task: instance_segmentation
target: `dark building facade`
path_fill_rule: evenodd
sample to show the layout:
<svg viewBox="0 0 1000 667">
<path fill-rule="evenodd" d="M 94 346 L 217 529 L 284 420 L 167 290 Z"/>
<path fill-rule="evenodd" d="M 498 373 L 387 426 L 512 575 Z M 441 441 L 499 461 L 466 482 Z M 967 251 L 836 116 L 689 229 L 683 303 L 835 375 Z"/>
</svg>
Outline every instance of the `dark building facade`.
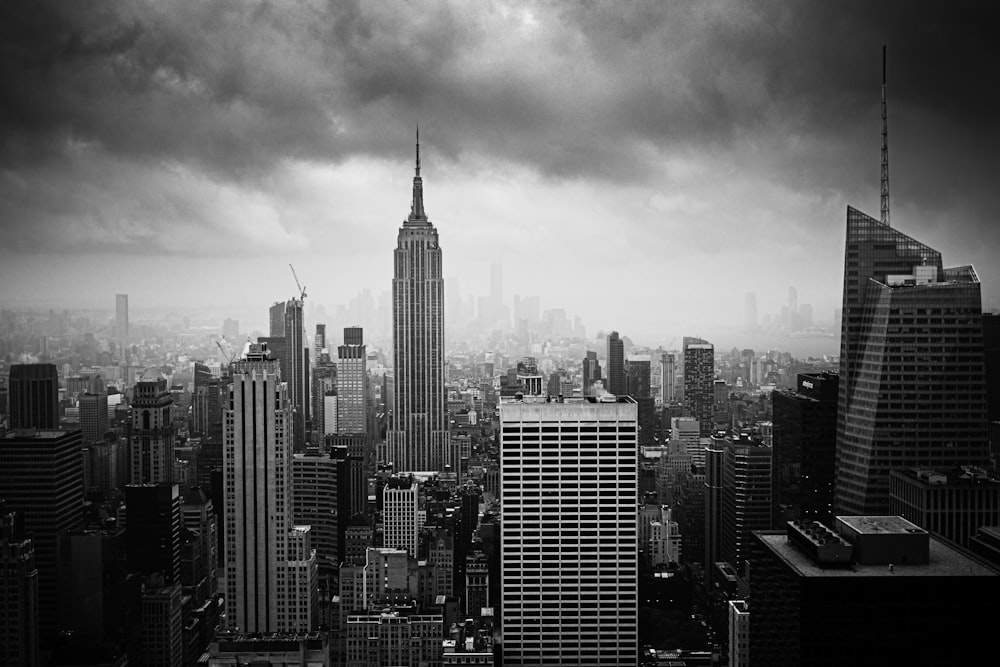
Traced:
<svg viewBox="0 0 1000 667">
<path fill-rule="evenodd" d="M 792 519 L 812 519 L 827 523 L 833 518 L 837 410 L 839 375 L 824 372 L 816 374 L 799 374 L 795 391 L 772 392 L 772 444 L 773 466 L 772 470 L 774 526 Z"/>
<path fill-rule="evenodd" d="M 177 484 L 163 485 L 126 486 L 126 545 L 129 570 L 145 575 L 161 573 L 165 583 L 172 584 L 180 581 L 181 545 L 180 541 L 181 519 L 181 498 Z"/>
<path fill-rule="evenodd" d="M 598 360 L 597 353 L 592 351 L 587 351 L 582 363 L 582 395 L 587 396 L 593 395 L 593 384 L 598 381 L 602 381 L 602 370 Z"/>
<path fill-rule="evenodd" d="M 34 544 L 35 563 L 38 569 L 39 628 L 42 648 L 51 647 L 56 632 L 58 548 L 59 536 L 81 526 L 84 495 L 80 431 L 39 430 L 25 433 L 9 432 L 0 438 L 0 494 L 7 503 L 8 509 L 19 513 L 23 518 L 25 534 L 30 535 Z"/>
<path fill-rule="evenodd" d="M 980 284 L 973 267 L 942 268 L 941 253 L 848 206 L 838 406 L 836 504 L 839 512 L 854 514 L 886 514 L 889 506 L 889 471 L 914 466 L 937 468 L 984 464 L 988 457 L 986 394 Z"/>
<path fill-rule="evenodd" d="M 1000 576 L 983 561 L 937 540 L 899 517 L 844 517 L 852 523 L 871 526 L 870 531 L 840 527 L 835 533 L 819 525 L 790 526 L 785 530 L 754 532 L 750 566 L 750 664 L 778 667 L 808 665 L 922 665 L 975 664 L 982 659 L 982 643 L 995 633 L 995 599 L 1000 590 Z"/>
<path fill-rule="evenodd" d="M 59 423 L 58 398 L 59 385 L 58 374 L 55 364 L 15 364 L 10 367 L 8 393 L 8 416 L 9 424 L 12 429 L 24 429 L 28 428 L 51 429 L 57 428 Z"/>
<path fill-rule="evenodd" d="M 684 337 L 683 342 L 684 366 L 684 413 L 699 420 L 701 437 L 712 436 L 715 394 L 714 385 L 714 345 L 700 338 Z"/>
<path fill-rule="evenodd" d="M 979 468 L 968 466 L 963 469 L 940 471 L 921 469 L 893 470 L 890 474 L 890 513 L 903 517 L 924 529 L 967 548 L 981 526 L 1000 526 L 1000 477 L 994 472 Z"/>
<path fill-rule="evenodd" d="M 625 373 L 624 341 L 620 337 L 617 331 L 613 331 L 607 336 L 606 365 L 606 372 L 607 380 L 605 388 L 608 392 L 617 395 L 626 395 L 628 390 Z"/>
</svg>

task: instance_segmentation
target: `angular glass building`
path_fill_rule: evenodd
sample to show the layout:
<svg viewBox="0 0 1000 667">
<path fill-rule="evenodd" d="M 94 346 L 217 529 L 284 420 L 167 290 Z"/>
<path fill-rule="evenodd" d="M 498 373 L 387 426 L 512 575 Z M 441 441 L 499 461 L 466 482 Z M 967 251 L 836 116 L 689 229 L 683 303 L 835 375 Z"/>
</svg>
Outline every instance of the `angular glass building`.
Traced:
<svg viewBox="0 0 1000 667">
<path fill-rule="evenodd" d="M 836 505 L 838 513 L 879 515 L 889 511 L 889 470 L 919 466 L 936 468 L 985 463 L 988 453 L 980 282 L 973 267 L 943 268 L 941 253 L 850 207 L 847 216 L 836 453 Z"/>
</svg>

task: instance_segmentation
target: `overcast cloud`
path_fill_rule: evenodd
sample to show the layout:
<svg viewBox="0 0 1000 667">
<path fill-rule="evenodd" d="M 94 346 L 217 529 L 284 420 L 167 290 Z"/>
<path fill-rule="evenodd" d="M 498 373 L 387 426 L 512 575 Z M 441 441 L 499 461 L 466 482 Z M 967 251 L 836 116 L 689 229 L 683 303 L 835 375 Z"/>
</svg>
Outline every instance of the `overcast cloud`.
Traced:
<svg viewBox="0 0 1000 667">
<path fill-rule="evenodd" d="M 986 8 L 977 3 L 759 2 L 516 3 L 232 2 L 11 2 L 0 4 L 0 302 L 112 303 L 114 292 L 129 292 L 134 303 L 173 306 L 260 302 L 260 308 L 293 292 L 286 264 L 293 260 L 318 303 L 343 303 L 361 288 L 389 289 L 396 229 L 409 208 L 414 126 L 420 122 L 427 210 L 441 232 L 446 274 L 458 277 L 463 291 L 486 291 L 485 261 L 504 262 L 508 293 L 542 294 L 544 305 L 564 305 L 590 326 L 668 337 L 741 321 L 743 292 L 757 290 L 763 313 L 776 309 L 790 284 L 826 320 L 839 305 L 846 203 L 878 214 L 880 47 L 888 43 L 891 176 L 894 226 L 944 252 L 947 264 L 975 263 L 984 284 L 984 306 L 1000 306 L 998 195 L 997 46 Z"/>
</svg>

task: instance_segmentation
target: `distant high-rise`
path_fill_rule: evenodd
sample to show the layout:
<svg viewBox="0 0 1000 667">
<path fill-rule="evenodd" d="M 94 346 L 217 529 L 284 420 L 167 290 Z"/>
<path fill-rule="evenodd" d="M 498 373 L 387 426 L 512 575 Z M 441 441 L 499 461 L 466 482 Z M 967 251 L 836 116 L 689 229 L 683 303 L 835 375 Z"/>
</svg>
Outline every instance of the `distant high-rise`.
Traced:
<svg viewBox="0 0 1000 667">
<path fill-rule="evenodd" d="M 424 211 L 418 140 L 416 165 L 410 214 L 399 230 L 397 247 L 394 254 L 393 303 L 393 360 L 394 380 L 393 415 L 391 429 L 387 434 L 387 457 L 397 471 L 443 470 L 447 465 L 453 465 L 446 415 L 444 376 L 444 348 L 442 254 L 437 231 Z"/>
<path fill-rule="evenodd" d="M 85 446 L 101 441 L 108 429 L 108 397 L 106 393 L 93 394 L 88 392 L 79 396 L 79 412 L 82 435 L 82 441 Z"/>
<path fill-rule="evenodd" d="M 746 572 L 745 564 L 750 552 L 751 532 L 755 530 L 769 530 L 772 524 L 771 495 L 771 448 L 759 442 L 726 438 L 724 442 L 724 460 L 722 480 L 722 500 L 720 558 L 733 565 L 740 577 Z"/>
<path fill-rule="evenodd" d="M 42 429 L 54 429 L 58 427 L 59 419 L 59 384 L 57 367 L 53 364 L 15 364 L 10 367 L 8 391 L 8 419 L 11 429 L 37 428 Z"/>
<path fill-rule="evenodd" d="M 115 336 L 118 343 L 123 346 L 127 345 L 130 336 L 129 323 L 129 315 L 128 294 L 116 294 L 116 307 Z"/>
<path fill-rule="evenodd" d="M 339 434 L 367 434 L 367 416 L 368 388 L 367 359 L 366 347 L 363 341 L 363 331 L 361 327 L 346 327 L 344 331 L 344 344 L 338 347 L 338 355 L 336 376 L 337 400 L 337 430 Z"/>
<path fill-rule="evenodd" d="M 314 345 L 313 347 L 314 351 L 313 358 L 318 359 L 323 350 L 327 348 L 326 335 L 326 325 L 322 323 L 318 323 L 316 326 L 316 330 L 314 338 Z"/>
<path fill-rule="evenodd" d="M 292 412 L 287 384 L 281 381 L 278 363 L 269 357 L 266 344 L 249 344 L 245 358 L 232 363 L 233 378 L 225 419 L 224 453 L 226 601 L 228 628 L 247 632 L 280 632 L 311 629 L 312 621 L 316 563 L 315 550 L 309 554 L 308 526 L 301 531 L 292 524 L 293 454 L 289 439 Z M 303 568 L 307 576 L 299 577 Z"/>
<path fill-rule="evenodd" d="M 619 336 L 618 331 L 613 331 L 607 336 L 606 365 L 606 373 L 607 379 L 606 390 L 615 395 L 626 395 L 627 391 L 624 359 L 624 342 Z"/>
<path fill-rule="evenodd" d="M 713 430 L 714 376 L 714 345 L 700 338 L 686 337 L 683 340 L 684 362 L 684 408 L 687 415 L 699 420 L 701 437 L 711 436 Z"/>
<path fill-rule="evenodd" d="M 577 665 L 636 665 L 638 656 L 638 479 L 637 408 L 633 399 L 624 396 L 609 401 L 590 397 L 559 402 L 513 401 L 500 404 L 502 501 L 503 509 L 501 561 L 504 665 L 572 664 Z M 616 481 L 611 487 L 600 480 L 613 475 Z"/>
<path fill-rule="evenodd" d="M 757 295 L 753 292 L 747 292 L 745 296 L 744 319 L 744 327 L 745 331 L 750 332 L 756 331 L 758 327 L 757 316 Z"/>
<path fill-rule="evenodd" d="M 966 464 L 983 464 L 989 459 L 980 282 L 973 267 L 943 268 L 941 253 L 848 206 L 843 301 L 837 434 L 836 506 L 839 513 L 879 515 L 889 510 L 889 474 L 891 470 L 918 466 L 942 470 Z"/>
<path fill-rule="evenodd" d="M 660 360 L 661 366 L 661 401 L 663 405 L 668 405 L 676 401 L 676 397 L 675 378 L 676 370 L 675 366 L 676 362 L 675 355 L 670 353 L 663 353 Z"/>
<path fill-rule="evenodd" d="M 318 445 L 323 443 L 326 436 L 336 434 L 337 406 L 337 365 L 331 358 L 329 352 L 324 352 L 318 355 L 311 373 L 312 429 L 312 435 L 313 443 Z"/>
<path fill-rule="evenodd" d="M 135 385 L 129 434 L 130 483 L 135 485 L 172 483 L 174 459 L 174 429 L 170 414 L 173 401 L 165 376 L 159 376 L 149 379 L 143 378 Z"/>
<path fill-rule="evenodd" d="M 593 384 L 602 380 L 601 369 L 596 352 L 591 351 L 587 351 L 582 366 L 582 393 L 585 397 L 593 395 Z"/>
</svg>

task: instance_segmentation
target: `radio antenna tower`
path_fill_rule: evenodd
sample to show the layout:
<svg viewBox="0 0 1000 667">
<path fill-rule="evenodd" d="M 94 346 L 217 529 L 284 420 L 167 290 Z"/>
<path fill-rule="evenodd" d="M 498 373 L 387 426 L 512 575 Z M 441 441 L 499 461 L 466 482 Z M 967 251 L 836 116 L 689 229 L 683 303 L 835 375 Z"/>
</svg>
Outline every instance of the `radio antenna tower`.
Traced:
<svg viewBox="0 0 1000 667">
<path fill-rule="evenodd" d="M 886 76 L 886 46 L 883 44 L 882 57 L 882 71 L 881 108 L 881 222 L 890 227 L 889 188 L 888 136 L 887 121 Z"/>
</svg>

